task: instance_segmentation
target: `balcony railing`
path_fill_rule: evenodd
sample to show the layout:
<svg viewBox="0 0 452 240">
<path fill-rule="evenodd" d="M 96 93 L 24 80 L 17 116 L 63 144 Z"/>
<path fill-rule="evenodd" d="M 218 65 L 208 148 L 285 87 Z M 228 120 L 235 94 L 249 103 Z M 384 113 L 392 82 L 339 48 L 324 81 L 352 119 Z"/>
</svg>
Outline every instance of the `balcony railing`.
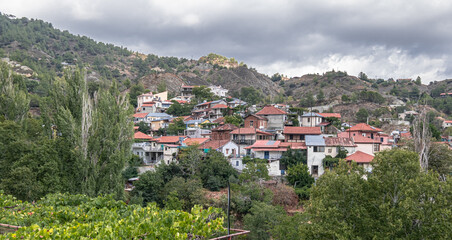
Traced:
<svg viewBox="0 0 452 240">
<path fill-rule="evenodd" d="M 255 140 L 238 139 L 233 139 L 232 141 L 237 144 L 246 145 L 253 145 L 255 142 Z"/>
</svg>

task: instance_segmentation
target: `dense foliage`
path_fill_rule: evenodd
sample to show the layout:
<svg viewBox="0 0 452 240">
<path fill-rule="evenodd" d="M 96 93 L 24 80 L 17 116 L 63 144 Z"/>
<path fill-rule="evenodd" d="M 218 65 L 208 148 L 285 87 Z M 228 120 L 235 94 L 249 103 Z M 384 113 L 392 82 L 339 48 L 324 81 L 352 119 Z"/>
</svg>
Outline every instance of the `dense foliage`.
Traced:
<svg viewBox="0 0 452 240">
<path fill-rule="evenodd" d="M 343 238 L 361 239 L 410 238 L 449 239 L 452 235 L 451 227 L 452 219 L 452 185 L 450 181 L 440 181 L 436 174 L 420 172 L 418 154 L 404 150 L 394 150 L 378 153 L 373 162 L 373 170 L 371 174 L 366 174 L 363 169 L 355 165 L 351 166 L 342 161 L 334 171 L 325 173 L 317 182 L 316 186 L 312 189 L 310 204 L 307 210 L 308 220 L 301 222 L 300 233 L 306 239 L 320 239 Z M 362 177 L 367 175 L 367 180 Z"/>
<path fill-rule="evenodd" d="M 76 195 L 60 194 L 50 195 L 34 203 L 22 202 L 0 192 L 0 222 L 23 227 L 14 232 L 4 235 L 0 235 L 0 239 L 81 239 L 184 239 L 207 238 L 224 233 L 222 210 L 211 208 L 206 209 L 196 206 L 192 208 L 190 212 L 184 212 L 177 210 L 160 210 L 154 203 L 144 207 L 136 205 L 128 205 L 121 201 L 115 201 L 111 196 L 90 198 L 85 195 Z"/>
<path fill-rule="evenodd" d="M 15 103 L 0 109 L 0 133 L 0 186 L 7 194 L 11 194 L 23 200 L 36 200 L 48 193 L 62 192 L 83 193 L 92 196 L 105 193 L 114 194 L 118 198 L 124 198 L 123 179 L 121 174 L 125 161 L 130 158 L 130 152 L 133 130 L 130 116 L 132 112 L 125 95 L 119 93 L 115 83 L 107 89 L 99 89 L 93 97 L 88 93 L 87 84 L 82 74 L 77 71 L 68 73 L 62 78 L 56 79 L 52 84 L 52 90 L 48 98 L 42 99 L 41 106 L 42 117 L 33 118 L 25 115 L 28 111 L 28 94 L 21 89 L 21 78 L 12 74 L 8 67 L 2 64 L 0 73 L 3 92 L 1 97 L 22 96 L 15 99 Z"/>
</svg>

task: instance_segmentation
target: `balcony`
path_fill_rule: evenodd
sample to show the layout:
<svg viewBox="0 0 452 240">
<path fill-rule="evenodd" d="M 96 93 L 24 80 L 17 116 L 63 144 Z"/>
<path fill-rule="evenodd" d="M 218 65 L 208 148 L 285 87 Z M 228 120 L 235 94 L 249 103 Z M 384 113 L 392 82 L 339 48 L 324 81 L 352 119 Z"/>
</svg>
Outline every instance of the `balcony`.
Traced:
<svg viewBox="0 0 452 240">
<path fill-rule="evenodd" d="M 255 142 L 255 140 L 239 139 L 233 139 L 232 141 L 237 144 L 244 145 L 253 145 Z"/>
<path fill-rule="evenodd" d="M 144 164 L 147 165 L 154 165 L 158 163 L 163 160 L 163 156 L 159 156 L 157 157 L 151 158 L 144 160 Z"/>
</svg>

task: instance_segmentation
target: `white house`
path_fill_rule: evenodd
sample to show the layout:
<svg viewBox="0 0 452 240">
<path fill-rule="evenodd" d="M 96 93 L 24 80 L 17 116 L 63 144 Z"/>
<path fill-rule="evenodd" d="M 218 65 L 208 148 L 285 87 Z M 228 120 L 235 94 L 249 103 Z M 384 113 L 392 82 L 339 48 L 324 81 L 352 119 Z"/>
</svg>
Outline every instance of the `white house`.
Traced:
<svg viewBox="0 0 452 240">
<path fill-rule="evenodd" d="M 307 135 L 305 138 L 305 142 L 307 149 L 307 163 L 310 174 L 315 178 L 319 177 L 320 176 L 324 173 L 323 162 L 324 157 L 325 159 L 325 146 L 326 148 L 325 139 L 320 135 Z"/>
<path fill-rule="evenodd" d="M 228 139 L 229 140 L 210 140 L 206 142 L 203 143 L 199 148 L 204 150 L 205 152 L 209 151 L 209 149 L 215 150 L 220 152 L 226 157 L 236 157 L 238 153 L 239 148 L 237 144 Z"/>
<path fill-rule="evenodd" d="M 220 97 L 226 97 L 228 92 L 228 90 L 221 87 L 222 86 L 217 86 L 213 85 L 208 87 L 213 94 Z"/>
</svg>

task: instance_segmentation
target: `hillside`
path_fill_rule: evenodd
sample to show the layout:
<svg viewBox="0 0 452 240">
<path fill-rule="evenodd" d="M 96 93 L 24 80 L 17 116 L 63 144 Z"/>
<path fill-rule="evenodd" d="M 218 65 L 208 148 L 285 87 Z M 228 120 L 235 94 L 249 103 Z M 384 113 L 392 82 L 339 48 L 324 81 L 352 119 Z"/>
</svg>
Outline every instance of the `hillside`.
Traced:
<svg viewBox="0 0 452 240">
<path fill-rule="evenodd" d="M 95 90 L 114 81 L 118 82 L 120 91 L 127 91 L 139 83 L 151 91 L 159 91 L 163 85 L 173 96 L 179 94 L 181 85 L 221 85 L 232 94 L 239 92 L 242 87 L 252 87 L 258 89 L 267 98 L 262 98 L 265 103 L 278 102 L 304 107 L 323 106 L 319 108 L 325 110 L 331 107 L 344 109 L 352 115 L 357 109 L 345 109 L 352 103 L 373 103 L 377 105 L 371 109 L 381 106 L 414 104 L 422 98 L 428 100 L 430 105 L 443 112 L 446 116 L 452 113 L 452 103 L 436 100 L 440 93 L 452 91 L 452 80 L 445 80 L 431 83 L 427 86 L 413 80 L 370 79 L 363 73 L 356 77 L 340 71 L 331 71 L 321 74 L 309 74 L 298 77 L 287 78 L 283 77 L 275 78 L 260 73 L 243 63 L 239 63 L 233 58 L 229 58 L 212 53 L 197 60 L 172 57 L 163 57 L 152 54 L 145 54 L 131 51 L 124 47 L 95 41 L 85 36 L 77 36 L 54 28 L 51 23 L 47 23 L 41 20 L 23 18 L 19 19 L 3 14 L 0 17 L 0 56 L 2 60 L 9 63 L 16 72 L 26 77 L 25 83 L 29 91 L 40 96 L 47 96 L 51 81 L 64 73 L 65 69 L 85 67 L 90 90 Z M 38 107 L 38 101 L 32 101 L 34 105 Z M 427 95 L 433 97 L 426 99 Z"/>
<path fill-rule="evenodd" d="M 23 18 L 17 19 L 8 15 L 0 15 L 0 57 L 14 66 L 25 68 L 27 77 L 36 81 L 39 86 L 33 86 L 40 90 L 41 95 L 46 95 L 48 83 L 56 76 L 61 76 L 65 68 L 85 67 L 91 81 L 105 80 L 110 81 L 115 80 L 119 82 L 123 90 L 129 88 L 131 84 L 140 82 L 151 91 L 155 91 L 159 83 L 164 82 L 171 93 L 177 94 L 182 84 L 203 85 L 209 85 L 213 84 L 220 85 L 231 90 L 238 90 L 244 86 L 257 86 L 264 94 L 273 96 L 278 94 L 278 86 L 270 80 L 268 76 L 259 73 L 243 64 L 238 64 L 233 58 L 229 59 L 219 55 L 211 54 L 198 60 L 191 60 L 173 57 L 161 57 L 151 54 L 147 55 L 131 51 L 126 48 L 95 41 L 85 36 L 75 36 L 67 31 L 63 31 L 53 28 L 52 24 L 39 20 Z"/>
</svg>

